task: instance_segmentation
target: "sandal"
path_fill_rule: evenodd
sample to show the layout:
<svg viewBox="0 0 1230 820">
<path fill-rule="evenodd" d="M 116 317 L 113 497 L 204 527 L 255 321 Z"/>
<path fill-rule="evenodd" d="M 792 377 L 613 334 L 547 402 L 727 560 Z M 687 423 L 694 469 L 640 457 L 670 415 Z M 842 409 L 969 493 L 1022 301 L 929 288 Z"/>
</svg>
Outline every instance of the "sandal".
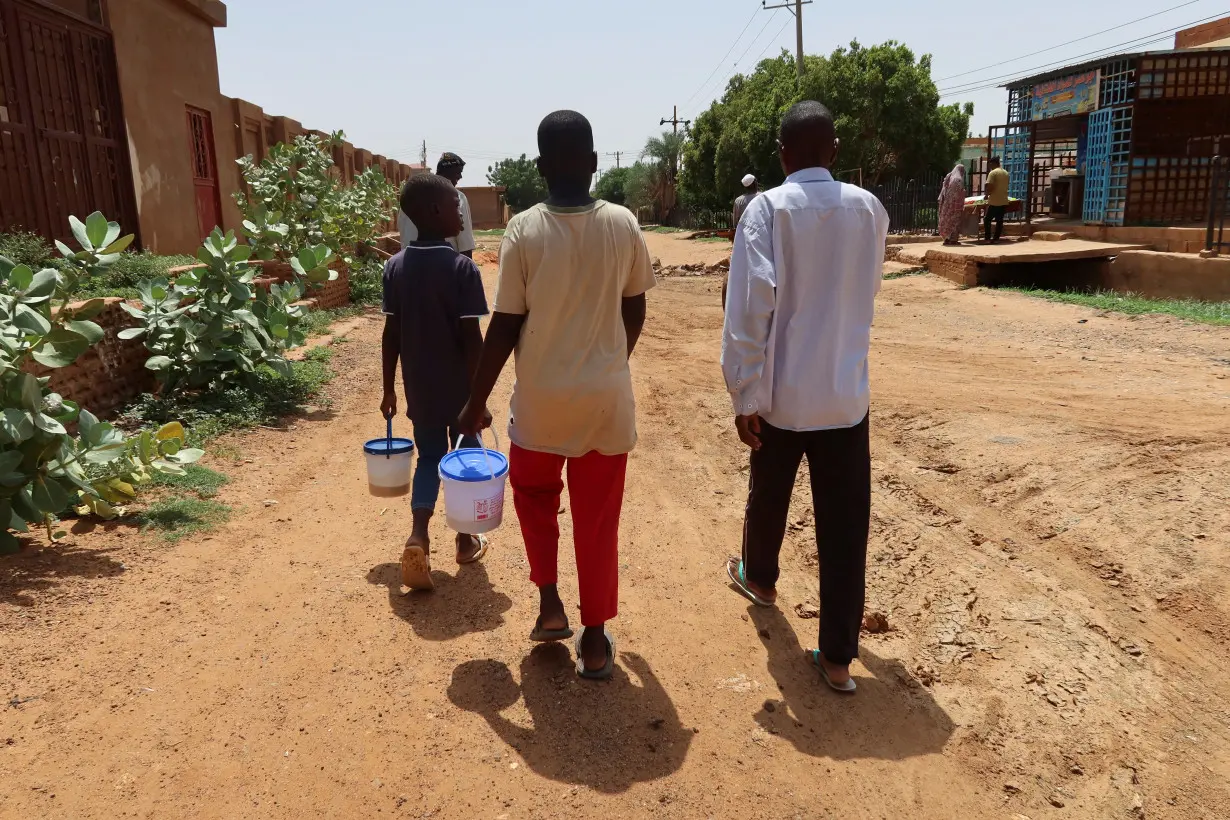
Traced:
<svg viewBox="0 0 1230 820">
<path fill-rule="evenodd" d="M 775 606 L 775 599 L 771 600 L 763 598 L 752 590 L 746 581 L 744 565 L 741 559 L 730 558 L 726 566 L 728 578 L 734 584 L 738 591 L 759 607 L 770 608 Z"/>
<path fill-rule="evenodd" d="M 547 643 L 565 640 L 573 637 L 574 633 L 570 627 L 565 627 L 561 629 L 548 630 L 543 628 L 542 623 L 542 616 L 540 615 L 535 624 L 534 628 L 530 634 L 530 641 L 538 643 Z"/>
<path fill-rule="evenodd" d="M 844 694 L 851 694 L 855 693 L 857 689 L 857 685 L 854 680 L 850 678 L 842 684 L 837 684 L 831 679 L 828 671 L 822 661 L 822 653 L 817 649 L 812 649 L 805 652 L 811 663 L 819 669 L 822 677 L 830 688 L 837 692 Z"/>
<path fill-rule="evenodd" d="M 434 583 L 431 577 L 429 554 L 425 548 L 419 544 L 408 541 L 403 552 L 400 563 L 401 573 L 401 583 L 412 590 L 427 591 L 434 590 Z"/>
<path fill-rule="evenodd" d="M 458 559 L 457 562 L 460 565 L 465 565 L 475 563 L 482 559 L 486 554 L 488 546 L 487 538 L 483 535 L 472 536 L 477 537 L 480 546 L 478 550 L 470 557 L 464 560 Z"/>
<path fill-rule="evenodd" d="M 583 626 L 581 632 L 576 636 L 575 649 L 577 657 L 576 664 L 576 672 L 579 677 L 590 680 L 607 680 L 613 676 L 615 661 L 615 640 L 609 631 L 604 630 L 607 646 L 607 656 L 605 665 L 600 670 L 589 670 L 585 666 L 581 651 L 581 644 L 583 636 L 587 628 Z"/>
</svg>

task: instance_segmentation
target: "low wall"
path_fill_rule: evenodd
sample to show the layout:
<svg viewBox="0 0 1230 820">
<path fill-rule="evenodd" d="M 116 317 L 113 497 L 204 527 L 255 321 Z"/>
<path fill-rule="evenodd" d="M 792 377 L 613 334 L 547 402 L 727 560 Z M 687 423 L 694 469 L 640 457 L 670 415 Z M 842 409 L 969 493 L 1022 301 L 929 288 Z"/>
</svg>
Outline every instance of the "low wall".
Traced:
<svg viewBox="0 0 1230 820">
<path fill-rule="evenodd" d="M 106 308 L 92 320 L 102 327 L 105 334 L 102 341 L 88 350 L 70 367 L 51 369 L 33 362 L 28 369 L 35 375 L 49 377 L 49 388 L 101 418 L 110 417 L 141 394 L 152 391 L 156 385 L 153 375 L 144 365 L 150 355 L 141 340 L 120 340 L 117 335 L 120 330 L 135 325 L 137 321 L 121 308 L 122 298 L 105 298 Z M 314 310 L 342 307 L 350 302 L 349 268 L 338 262 L 338 279 L 313 289 L 300 303 Z M 257 280 L 266 287 L 273 282 L 286 280 L 281 278 L 282 271 L 274 270 L 274 275 Z"/>
<path fill-rule="evenodd" d="M 1207 259 L 1184 253 L 1161 253 L 1145 251 L 1127 251 L 1120 254 L 1108 267 L 1104 287 L 1117 291 L 1135 293 L 1154 298 L 1188 298 L 1206 301 L 1230 301 L 1230 258 L 1219 257 Z"/>
<path fill-rule="evenodd" d="M 93 321 L 103 328 L 105 335 L 102 341 L 85 352 L 70 367 L 51 369 L 35 363 L 28 368 L 35 376 L 49 376 L 49 388 L 100 417 L 108 417 L 142 393 L 151 390 L 154 384 L 152 373 L 143 366 L 149 354 L 141 340 L 120 340 L 117 335 L 120 330 L 136 324 L 136 320 L 120 307 L 121 298 L 108 298 L 106 307 Z"/>
<path fill-rule="evenodd" d="M 1196 254 L 1205 248 L 1206 229 L 1202 227 L 1126 227 L 1062 224 L 1051 226 L 1043 223 L 1032 226 L 1034 231 L 1052 231 L 1069 234 L 1077 238 L 1119 244 L 1143 245 L 1160 252 Z"/>
</svg>

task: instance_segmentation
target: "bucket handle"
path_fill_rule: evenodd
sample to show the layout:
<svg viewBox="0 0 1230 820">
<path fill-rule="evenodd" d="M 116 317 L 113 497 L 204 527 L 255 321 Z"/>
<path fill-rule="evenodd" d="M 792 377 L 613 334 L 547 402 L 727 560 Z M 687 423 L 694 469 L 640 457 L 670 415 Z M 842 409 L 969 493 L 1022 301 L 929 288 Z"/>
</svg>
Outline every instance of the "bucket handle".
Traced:
<svg viewBox="0 0 1230 820">
<path fill-rule="evenodd" d="M 392 418 L 391 416 L 386 419 L 387 426 L 386 437 L 386 459 L 391 459 L 392 441 Z"/>
<path fill-rule="evenodd" d="M 477 433 L 476 437 L 484 453 L 484 457 L 488 468 L 490 478 L 494 479 L 494 469 L 490 460 L 489 451 L 484 444 L 481 430 Z M 499 440 L 498 433 L 493 425 L 491 429 L 495 442 L 497 453 L 499 450 Z M 459 435 L 452 449 L 455 450 L 460 449 L 460 444 L 465 435 Z"/>
</svg>

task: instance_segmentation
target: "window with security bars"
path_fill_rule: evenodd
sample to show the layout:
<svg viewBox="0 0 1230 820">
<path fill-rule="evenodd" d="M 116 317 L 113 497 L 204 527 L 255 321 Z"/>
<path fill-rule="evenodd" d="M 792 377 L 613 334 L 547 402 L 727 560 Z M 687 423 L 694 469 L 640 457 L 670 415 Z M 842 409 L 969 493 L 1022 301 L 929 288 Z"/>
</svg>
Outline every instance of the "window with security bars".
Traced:
<svg viewBox="0 0 1230 820">
<path fill-rule="evenodd" d="M 212 141 L 209 134 L 210 120 L 208 113 L 197 109 L 188 108 L 188 116 L 192 146 L 192 154 L 194 178 L 198 180 L 211 180 L 215 179 L 212 154 Z"/>
<path fill-rule="evenodd" d="M 1009 89 L 1008 122 L 1012 124 L 1032 120 L 1033 85 L 1022 88 Z"/>
<path fill-rule="evenodd" d="M 1134 157 L 1131 165 L 1128 192 L 1130 203 L 1130 218 L 1134 224 L 1175 225 L 1200 222 L 1204 219 L 1207 209 L 1213 157 Z"/>
<path fill-rule="evenodd" d="M 1136 71 L 1130 60 L 1117 60 L 1104 65 L 1101 70 L 1101 75 L 1099 97 L 1099 108 L 1105 108 L 1123 104 L 1131 100 Z"/>
<path fill-rule="evenodd" d="M 1147 100 L 1205 96 L 1230 95 L 1230 51 L 1201 51 L 1188 54 L 1175 54 L 1139 57 L 1138 86 L 1137 99 Z"/>
</svg>

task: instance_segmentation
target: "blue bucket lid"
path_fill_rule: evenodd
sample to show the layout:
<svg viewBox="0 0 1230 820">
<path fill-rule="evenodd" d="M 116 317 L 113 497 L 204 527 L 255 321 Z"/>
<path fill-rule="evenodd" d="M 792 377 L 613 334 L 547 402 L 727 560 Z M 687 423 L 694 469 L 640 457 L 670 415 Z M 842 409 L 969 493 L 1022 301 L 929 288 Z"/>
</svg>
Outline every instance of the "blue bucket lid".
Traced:
<svg viewBox="0 0 1230 820">
<path fill-rule="evenodd" d="M 368 454 L 382 456 L 400 455 L 412 452 L 415 446 L 411 439 L 395 437 L 391 439 L 383 437 L 367 441 L 364 445 L 364 452 Z"/>
<path fill-rule="evenodd" d="M 509 468 L 507 456 L 496 450 L 485 451 L 479 448 L 465 448 L 452 451 L 441 460 L 439 469 L 442 477 L 461 482 L 479 482 L 501 477 L 507 474 Z"/>
</svg>

